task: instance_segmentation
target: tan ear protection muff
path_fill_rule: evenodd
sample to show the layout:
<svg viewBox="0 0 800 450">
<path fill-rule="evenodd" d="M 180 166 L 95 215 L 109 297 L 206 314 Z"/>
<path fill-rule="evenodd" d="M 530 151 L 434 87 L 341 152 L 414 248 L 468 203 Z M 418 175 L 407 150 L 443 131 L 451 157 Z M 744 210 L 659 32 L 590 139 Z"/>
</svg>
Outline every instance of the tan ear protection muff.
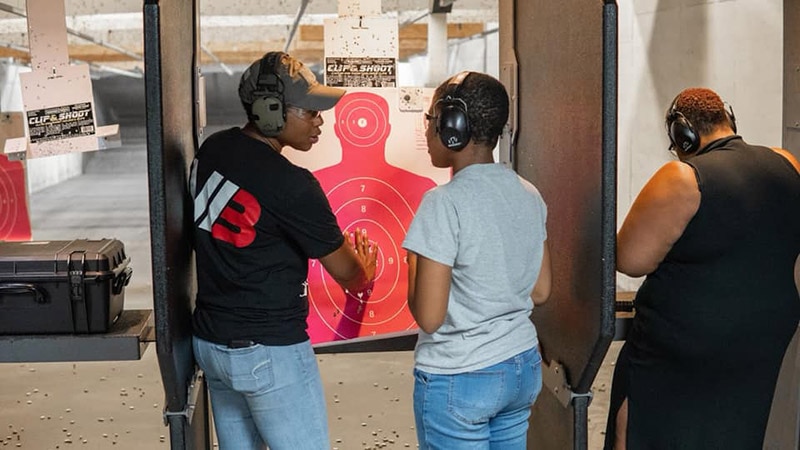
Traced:
<svg viewBox="0 0 800 450">
<path fill-rule="evenodd" d="M 673 101 L 667 113 L 665 122 L 668 135 L 671 143 L 670 148 L 685 154 L 691 154 L 699 151 L 700 138 L 693 125 L 676 107 L 677 96 Z M 736 134 L 737 130 L 735 116 L 731 106 L 726 104 L 729 108 L 725 111 L 731 126 L 732 131 Z"/>
<path fill-rule="evenodd" d="M 283 93 L 284 89 L 283 83 L 276 71 L 277 65 L 284 56 L 284 52 L 270 52 L 262 58 L 258 74 L 256 97 L 252 104 L 252 113 L 250 117 L 261 133 L 268 137 L 273 137 L 279 135 L 285 125 L 286 117 Z"/>
<path fill-rule="evenodd" d="M 466 102 L 458 96 L 460 88 L 470 72 L 464 71 L 455 76 L 449 84 L 442 98 L 436 102 L 436 108 L 438 111 L 438 118 L 436 124 L 436 131 L 443 145 L 449 149 L 456 151 L 460 151 L 467 145 L 471 138 L 471 134 Z"/>
</svg>

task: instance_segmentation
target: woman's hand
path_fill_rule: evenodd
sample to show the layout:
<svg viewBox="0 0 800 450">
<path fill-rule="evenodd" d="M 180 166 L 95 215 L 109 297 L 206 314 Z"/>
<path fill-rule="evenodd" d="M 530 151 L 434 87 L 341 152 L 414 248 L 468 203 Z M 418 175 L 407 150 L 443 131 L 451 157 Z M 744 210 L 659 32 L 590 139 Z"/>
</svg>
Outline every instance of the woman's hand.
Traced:
<svg viewBox="0 0 800 450">
<path fill-rule="evenodd" d="M 356 255 L 360 262 L 365 275 L 366 281 L 364 288 L 371 288 L 375 278 L 377 267 L 378 244 L 375 242 L 370 242 L 366 229 L 356 228 L 355 232 L 352 236 L 347 232 L 344 233 L 346 242 L 353 247 Z"/>
<path fill-rule="evenodd" d="M 343 232 L 344 241 L 338 249 L 318 259 L 326 270 L 340 286 L 350 292 L 354 293 L 371 291 L 376 272 L 378 248 L 377 243 L 370 243 L 366 230 L 357 229 L 352 237 L 348 231 Z"/>
</svg>

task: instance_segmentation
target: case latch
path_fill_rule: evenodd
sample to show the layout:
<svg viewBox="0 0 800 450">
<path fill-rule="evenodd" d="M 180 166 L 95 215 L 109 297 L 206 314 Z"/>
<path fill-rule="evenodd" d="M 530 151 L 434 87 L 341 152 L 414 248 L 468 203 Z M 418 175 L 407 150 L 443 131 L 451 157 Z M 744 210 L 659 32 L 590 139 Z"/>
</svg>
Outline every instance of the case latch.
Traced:
<svg viewBox="0 0 800 450">
<path fill-rule="evenodd" d="M 85 299 L 85 263 L 86 255 L 85 251 L 75 251 L 69 254 L 67 261 L 67 266 L 70 290 L 70 296 L 73 318 L 73 323 L 74 331 L 78 333 L 89 333 L 88 314 L 88 308 Z M 81 253 L 80 264 L 78 268 L 74 268 L 72 264 L 72 258 L 75 253 Z"/>
</svg>

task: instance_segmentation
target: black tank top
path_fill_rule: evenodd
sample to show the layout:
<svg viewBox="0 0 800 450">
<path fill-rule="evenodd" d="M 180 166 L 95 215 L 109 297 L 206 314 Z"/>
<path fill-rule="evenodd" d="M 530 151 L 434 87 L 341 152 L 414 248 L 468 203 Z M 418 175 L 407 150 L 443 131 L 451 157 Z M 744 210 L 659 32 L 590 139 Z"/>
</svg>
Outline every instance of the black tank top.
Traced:
<svg viewBox="0 0 800 450">
<path fill-rule="evenodd" d="M 636 296 L 637 323 L 644 329 L 641 351 L 667 353 L 688 363 L 690 359 L 715 360 L 721 363 L 737 361 L 731 356 L 760 358 L 765 342 L 788 343 L 800 320 L 800 299 L 794 281 L 794 263 L 800 252 L 800 175 L 787 159 L 768 148 L 748 145 L 738 136 L 730 136 L 713 142 L 687 162 L 695 171 L 701 194 L 699 209 L 669 253 L 654 273 L 649 275 Z"/>
<path fill-rule="evenodd" d="M 747 145 L 738 135 L 715 141 L 687 162 L 694 169 L 701 193 L 700 207 L 660 266 L 646 278 L 635 299 L 636 315 L 615 369 L 606 448 L 613 448 L 615 415 L 624 398 L 629 399 L 627 445 L 628 450 L 750 450 L 762 448 L 776 381 L 783 357 L 800 319 L 800 299 L 794 283 L 793 268 L 800 249 L 800 175 L 784 157 L 767 148 Z"/>
</svg>

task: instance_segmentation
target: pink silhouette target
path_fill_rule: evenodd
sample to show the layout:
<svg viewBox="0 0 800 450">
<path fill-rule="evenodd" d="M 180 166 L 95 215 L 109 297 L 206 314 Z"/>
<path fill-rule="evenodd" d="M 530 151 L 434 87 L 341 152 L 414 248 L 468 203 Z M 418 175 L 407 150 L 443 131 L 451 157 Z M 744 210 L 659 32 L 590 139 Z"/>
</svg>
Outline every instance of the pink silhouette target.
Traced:
<svg viewBox="0 0 800 450">
<path fill-rule="evenodd" d="M 416 324 L 407 307 L 407 269 L 406 252 L 401 247 L 406 232 L 424 193 L 437 185 L 433 180 L 390 165 L 385 159 L 386 141 L 391 132 L 388 103 L 379 95 L 367 92 L 353 92 L 345 95 L 336 105 L 334 131 L 341 144 L 342 159 L 339 164 L 314 172 L 329 200 L 340 226 L 344 231 L 352 233 L 358 228 L 367 229 L 370 240 L 379 244 L 377 275 L 371 298 L 365 299 L 346 292 L 334 282 L 316 259 L 309 264 L 309 292 L 310 312 L 308 322 L 312 343 L 324 342 L 415 329 Z M 413 136 L 409 136 L 409 152 L 413 143 Z"/>
<path fill-rule="evenodd" d="M 27 208 L 24 169 L 23 164 L 18 161 L 9 161 L 5 155 L 0 155 L 0 241 L 26 241 L 31 239 L 31 227 Z"/>
</svg>

